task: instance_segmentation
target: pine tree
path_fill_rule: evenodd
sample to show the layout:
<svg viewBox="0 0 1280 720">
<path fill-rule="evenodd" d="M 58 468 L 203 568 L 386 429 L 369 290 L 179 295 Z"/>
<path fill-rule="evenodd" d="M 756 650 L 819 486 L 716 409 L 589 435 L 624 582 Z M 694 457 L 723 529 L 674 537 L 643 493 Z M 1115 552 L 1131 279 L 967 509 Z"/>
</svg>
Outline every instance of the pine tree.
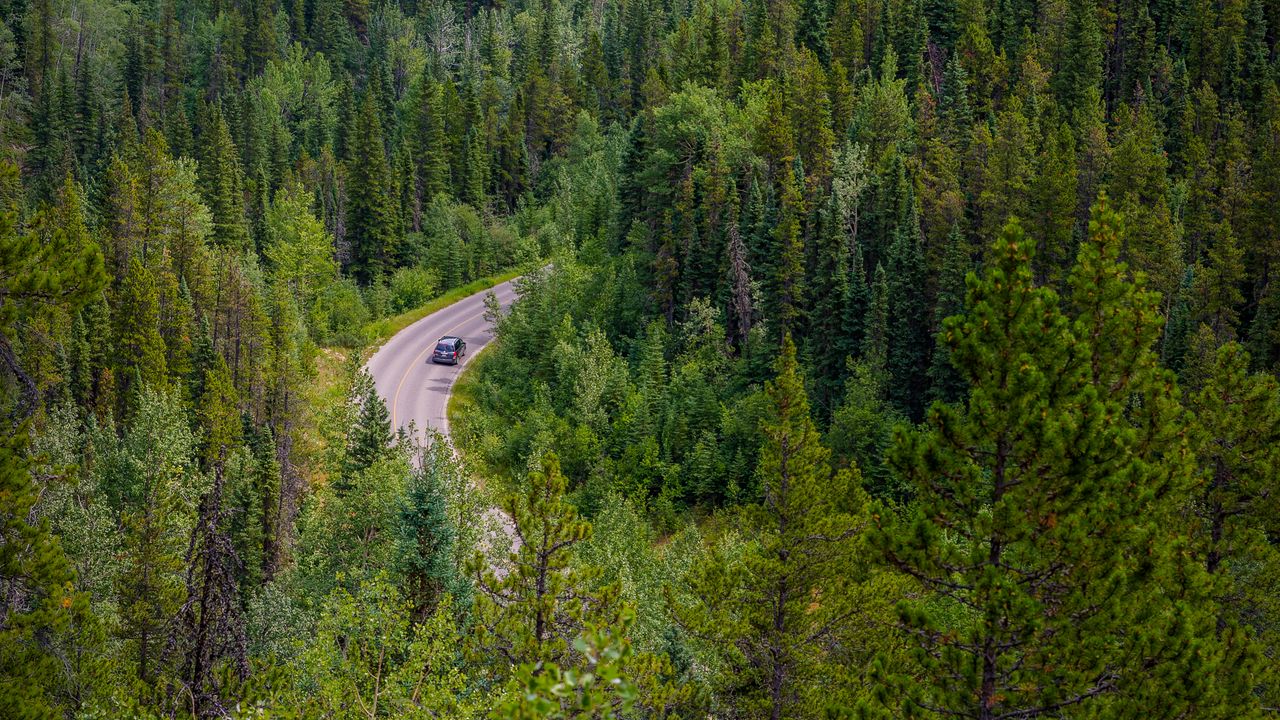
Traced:
<svg viewBox="0 0 1280 720">
<path fill-rule="evenodd" d="M 857 554 L 863 500 L 856 468 L 833 472 L 810 415 L 791 339 L 786 337 L 776 365 L 777 378 L 767 384 L 768 410 L 760 425 L 763 439 L 757 471 L 765 490 L 762 502 L 744 509 L 740 527 L 754 541 L 743 557 L 731 562 L 718 547 L 693 566 L 688 577 L 690 600 L 682 602 L 675 590 L 667 591 L 679 627 L 715 648 L 725 666 L 721 672 L 725 698 L 738 716 L 775 718 L 814 717 L 829 698 L 819 678 L 830 677 L 835 659 L 830 653 L 852 621 L 859 603 L 859 584 L 867 569 Z"/>
<path fill-rule="evenodd" d="M 0 203 L 0 305 L 0 357 L 4 358 L 4 372 L 13 376 L 21 388 L 22 396 L 20 407 L 24 415 L 34 411 L 38 390 L 34 379 L 24 370 L 14 351 L 20 321 L 30 322 L 59 308 L 73 313 L 98 295 L 106 280 L 102 253 L 97 244 L 89 241 L 73 205 L 78 193 L 68 195 L 63 220 L 49 223 L 45 232 L 19 233 L 16 226 L 16 214 L 4 203 Z M 17 169 L 11 164 L 0 161 L 0 187 L 5 187 L 17 179 Z"/>
<path fill-rule="evenodd" d="M 1249 357 L 1240 346 L 1230 342 L 1218 349 L 1203 387 L 1189 398 L 1189 409 L 1195 413 L 1195 440 L 1201 480 L 1188 505 L 1199 521 L 1194 542 L 1195 552 L 1211 579 L 1217 633 L 1233 653 L 1233 678 L 1250 678 L 1231 689 L 1241 717 L 1257 711 L 1258 696 L 1255 689 L 1262 684 L 1268 700 L 1276 694 L 1276 676 L 1268 664 L 1258 665 L 1260 649 L 1275 642 L 1272 619 L 1278 609 L 1270 591 L 1272 574 L 1280 564 L 1280 555 L 1267 539 L 1275 506 L 1277 469 L 1280 465 L 1280 390 L 1272 376 L 1249 373 Z"/>
<path fill-rule="evenodd" d="M 591 592 L 598 570 L 571 563 L 572 548 L 591 536 L 591 523 L 580 519 L 575 508 L 565 499 L 566 483 L 556 456 L 549 454 L 542 459 L 540 470 L 531 472 L 518 491 L 502 502 L 516 541 L 513 549 L 497 548 L 492 561 L 479 553 L 469 567 L 477 582 L 475 631 L 470 649 L 472 656 L 503 675 L 519 664 L 545 662 L 568 665 L 572 660 L 571 642 L 583 628 L 610 616 L 617 600 L 617 588 L 610 586 Z"/>
<path fill-rule="evenodd" d="M 1101 213 L 1072 278 L 1077 321 L 1059 312 L 1056 294 L 1032 283 L 1031 244 L 1013 220 L 991 248 L 983 278 L 969 289 L 966 315 L 946 322 L 943 334 L 970 389 L 967 406 L 933 406 L 925 433 L 899 435 L 888 459 L 917 492 L 917 504 L 902 520 L 882 519 L 874 540 L 890 563 L 919 580 L 940 602 L 908 602 L 900 618 L 916 644 L 925 682 L 904 687 L 904 708 L 939 710 L 958 717 L 983 718 L 1055 714 L 1068 707 L 1084 712 L 1110 702 L 1134 702 L 1145 712 L 1181 712 L 1212 683 L 1188 666 L 1200 664 L 1210 672 L 1216 654 L 1190 638 L 1198 634 L 1196 608 L 1162 592 L 1170 573 L 1188 572 L 1160 534 L 1171 518 L 1160 499 L 1186 477 L 1175 419 L 1137 432 L 1123 412 L 1131 394 L 1142 395 L 1150 413 L 1166 409 L 1169 380 L 1157 371 L 1150 349 L 1159 321 L 1150 294 L 1127 279 L 1115 260 L 1120 243 L 1113 215 Z M 960 623 L 937 614 L 944 607 L 964 608 L 971 620 Z"/>
<path fill-rule="evenodd" d="M 348 202 L 346 210 L 346 236 L 351 248 L 351 269 L 363 283 L 372 283 L 389 270 L 400 245 L 397 204 L 391 192 L 392 183 L 374 91 L 365 92 L 351 141 L 351 160 L 347 165 L 348 179 Z"/>
<path fill-rule="evenodd" d="M 785 335 L 798 327 L 803 320 L 804 305 L 806 292 L 804 274 L 805 247 L 802 232 L 802 221 L 805 211 L 802 194 L 803 182 L 803 171 L 797 164 L 797 170 L 784 172 L 781 193 L 782 202 L 778 224 L 772 231 L 776 250 L 776 259 L 769 285 L 773 308 L 770 317 L 776 330 Z"/>
<path fill-rule="evenodd" d="M 821 416 L 829 417 L 835 406 L 835 399 L 844 378 L 848 360 L 857 348 L 852 344 L 855 339 L 844 332 L 845 311 L 844 303 L 850 296 L 848 285 L 850 278 L 848 247 L 833 196 L 823 203 L 818 215 L 818 226 L 815 233 L 819 245 L 817 271 L 814 281 L 814 310 L 811 331 L 813 346 L 816 393 L 815 399 Z"/>
</svg>

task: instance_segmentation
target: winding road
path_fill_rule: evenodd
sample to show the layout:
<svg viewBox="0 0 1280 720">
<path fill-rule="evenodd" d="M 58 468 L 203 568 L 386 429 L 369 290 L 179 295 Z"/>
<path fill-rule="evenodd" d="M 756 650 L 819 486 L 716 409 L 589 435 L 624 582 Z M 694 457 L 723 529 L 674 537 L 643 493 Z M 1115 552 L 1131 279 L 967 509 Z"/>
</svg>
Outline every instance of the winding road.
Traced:
<svg viewBox="0 0 1280 720">
<path fill-rule="evenodd" d="M 399 429 L 414 425 L 420 441 L 428 429 L 435 429 L 447 438 L 449 434 L 448 402 L 454 384 L 467 364 L 493 339 L 493 328 L 485 316 L 485 298 L 492 291 L 503 310 L 507 310 L 517 297 L 513 279 L 462 299 L 415 322 L 392 337 L 370 359 L 366 366 L 374 380 L 377 391 L 388 407 L 392 428 Z M 499 507 L 490 507 L 482 513 L 479 528 L 478 546 L 490 559 L 491 566 L 500 577 L 506 574 L 503 558 L 505 551 L 519 548 L 513 522 Z M 457 366 L 431 363 L 429 356 L 439 337 L 453 335 L 464 339 L 467 345 L 466 353 Z"/>
<path fill-rule="evenodd" d="M 485 297 L 490 292 L 494 293 L 503 308 L 508 308 L 517 297 L 512 280 L 470 296 L 422 318 L 398 333 L 385 343 L 366 364 L 379 393 L 387 404 L 393 428 L 398 429 L 413 423 L 420 433 L 432 427 L 448 437 L 449 432 L 447 408 L 452 387 L 464 368 L 493 337 L 493 330 L 485 316 Z M 431 363 L 429 356 L 438 339 L 447 334 L 463 338 L 467 345 L 466 354 L 457 366 Z"/>
</svg>

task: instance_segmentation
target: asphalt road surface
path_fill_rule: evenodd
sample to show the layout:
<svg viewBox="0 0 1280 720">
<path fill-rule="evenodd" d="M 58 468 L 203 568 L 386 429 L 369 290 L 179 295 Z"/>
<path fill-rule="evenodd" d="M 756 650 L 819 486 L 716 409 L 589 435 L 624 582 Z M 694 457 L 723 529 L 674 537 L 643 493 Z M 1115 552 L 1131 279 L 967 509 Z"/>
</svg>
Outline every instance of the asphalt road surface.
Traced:
<svg viewBox="0 0 1280 720">
<path fill-rule="evenodd" d="M 512 280 L 460 300 L 417 321 L 388 340 L 366 364 L 380 395 L 387 404 L 393 428 L 405 427 L 412 421 L 420 433 L 431 427 L 448 436 L 447 406 L 452 386 L 465 367 L 493 337 L 491 325 L 485 318 L 485 297 L 490 292 L 494 293 L 505 310 L 517 298 Z M 460 336 L 466 343 L 466 352 L 458 366 L 431 363 L 430 355 L 439 338 L 447 335 Z"/>
</svg>

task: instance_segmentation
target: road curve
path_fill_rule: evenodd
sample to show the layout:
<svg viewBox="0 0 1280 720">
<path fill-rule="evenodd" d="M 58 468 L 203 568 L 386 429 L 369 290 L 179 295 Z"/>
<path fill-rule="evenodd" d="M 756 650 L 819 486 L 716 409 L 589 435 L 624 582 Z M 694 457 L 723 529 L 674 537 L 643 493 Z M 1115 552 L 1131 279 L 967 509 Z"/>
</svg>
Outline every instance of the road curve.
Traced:
<svg viewBox="0 0 1280 720">
<path fill-rule="evenodd" d="M 415 322 L 389 339 L 366 364 L 379 393 L 387 405 L 393 428 L 402 428 L 413 422 L 420 433 L 432 428 L 448 436 L 447 406 L 452 387 L 463 369 L 493 337 L 493 329 L 484 317 L 486 295 L 492 291 L 505 310 L 516 298 L 514 279 L 462 299 Z M 438 339 L 446 334 L 462 337 L 467 345 L 467 352 L 457 366 L 430 363 L 430 354 Z"/>
</svg>

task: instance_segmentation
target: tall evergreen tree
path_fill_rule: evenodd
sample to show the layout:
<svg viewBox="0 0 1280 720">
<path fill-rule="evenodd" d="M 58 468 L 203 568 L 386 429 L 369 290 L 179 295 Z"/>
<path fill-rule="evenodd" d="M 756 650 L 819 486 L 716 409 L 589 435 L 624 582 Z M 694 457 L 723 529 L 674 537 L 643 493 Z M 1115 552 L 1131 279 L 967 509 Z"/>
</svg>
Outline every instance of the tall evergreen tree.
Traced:
<svg viewBox="0 0 1280 720">
<path fill-rule="evenodd" d="M 913 216 L 909 223 L 899 228 L 889 249 L 887 274 L 886 319 L 886 360 L 889 399 L 906 415 L 914 421 L 922 417 L 924 400 L 927 389 L 927 374 L 931 341 L 929 330 L 929 306 L 923 290 L 927 286 L 918 220 Z"/>
<path fill-rule="evenodd" d="M 346 238 L 351 248 L 351 270 L 364 284 L 373 282 L 389 271 L 400 244 L 400 233 L 396 198 L 391 194 L 392 180 L 384 143 L 382 127 L 373 90 L 367 90 L 361 104 L 351 140 L 351 160 L 347 165 L 349 183 L 346 213 Z"/>
<path fill-rule="evenodd" d="M 366 371 L 361 370 L 357 376 L 352 391 L 352 401 L 358 403 L 357 416 L 348 432 L 346 453 L 344 465 L 344 476 L 369 468 L 379 459 L 386 456 L 391 447 L 393 438 L 387 406 L 378 394 L 372 378 Z"/>
<path fill-rule="evenodd" d="M 465 586 L 453 562 L 457 531 L 447 511 L 444 483 L 446 473 L 457 473 L 451 448 L 438 434 L 421 450 L 416 468 L 407 485 L 404 496 L 400 500 L 400 524 L 397 530 L 397 562 L 406 582 L 406 595 L 413 607 L 414 616 L 425 619 L 448 594 L 464 602 Z"/>
<path fill-rule="evenodd" d="M 1157 327 L 1152 298 L 1115 274 L 1119 241 L 1112 216 L 1103 214 L 1095 224 L 1089 250 L 1073 274 L 1080 316 L 1075 322 L 1058 310 L 1056 294 L 1032 282 L 1030 241 L 1012 221 L 991 248 L 982 280 L 969 288 L 966 316 L 945 323 L 953 358 L 970 388 L 966 406 L 934 406 L 925 433 L 900 435 L 890 455 L 890 464 L 916 488 L 918 505 L 901 520 L 884 519 L 874 540 L 891 563 L 921 581 L 938 602 L 910 602 L 900 620 L 912 634 L 927 681 L 905 687 L 902 707 L 981 719 L 1055 714 L 1067 709 L 1133 702 L 1143 712 L 1222 712 L 1196 699 L 1212 684 L 1208 677 L 1185 675 L 1192 657 L 1209 669 L 1217 656 L 1188 637 L 1196 635 L 1196 609 L 1165 593 L 1164 584 L 1186 570 L 1166 548 L 1161 523 L 1170 517 L 1160 498 L 1186 474 L 1176 431 L 1163 430 L 1153 437 L 1134 432 L 1123 410 L 1131 393 L 1160 408 L 1165 379 L 1152 372 L 1150 348 Z M 947 620 L 937 613 L 947 605 L 965 610 Z"/>
<path fill-rule="evenodd" d="M 691 600 L 682 603 L 671 590 L 673 610 L 681 627 L 722 652 L 724 693 L 736 713 L 745 717 L 794 718 L 817 717 L 830 689 L 814 680 L 830 676 L 835 660 L 831 650 L 853 620 L 859 606 L 859 584 L 868 569 L 857 553 L 864 501 L 856 468 L 834 472 L 812 421 L 791 338 L 786 337 L 776 365 L 777 377 L 765 387 L 769 408 L 760 426 L 763 438 L 758 469 L 765 493 L 762 502 L 744 509 L 740 523 L 755 541 L 746 555 L 733 561 L 716 549 L 692 567 L 688 578 Z"/>
<path fill-rule="evenodd" d="M 206 204 L 213 218 L 213 239 L 215 243 L 237 252 L 249 247 L 250 237 L 244 214 L 244 191 L 243 174 L 229 124 L 220 105 L 215 104 L 205 115 L 199 148 L 203 149 L 199 158 L 200 183 Z"/>
</svg>

